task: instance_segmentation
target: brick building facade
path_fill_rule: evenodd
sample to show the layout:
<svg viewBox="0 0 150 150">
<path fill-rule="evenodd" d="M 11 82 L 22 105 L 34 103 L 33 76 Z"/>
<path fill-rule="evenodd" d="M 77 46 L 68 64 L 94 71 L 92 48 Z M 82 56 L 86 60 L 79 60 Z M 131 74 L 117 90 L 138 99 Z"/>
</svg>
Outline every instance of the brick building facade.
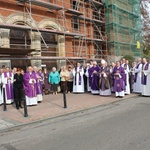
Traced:
<svg viewBox="0 0 150 150">
<path fill-rule="evenodd" d="M 104 3 L 100 0 L 58 0 L 1 0 L 0 5 L 0 59 L 6 62 L 2 61 L 1 65 L 5 63 L 7 65 L 19 67 L 23 67 L 24 68 L 29 65 L 35 65 L 40 68 L 42 64 L 46 64 L 48 67 L 64 65 L 67 61 L 71 63 L 77 60 L 98 59 L 107 55 L 107 40 L 105 32 L 105 7 Z"/>
</svg>

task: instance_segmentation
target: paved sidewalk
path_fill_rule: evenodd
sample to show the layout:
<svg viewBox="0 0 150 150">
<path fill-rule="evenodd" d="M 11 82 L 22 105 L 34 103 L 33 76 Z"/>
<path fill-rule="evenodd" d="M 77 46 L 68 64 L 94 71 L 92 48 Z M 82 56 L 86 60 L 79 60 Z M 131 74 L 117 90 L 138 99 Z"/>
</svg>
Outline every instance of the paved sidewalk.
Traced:
<svg viewBox="0 0 150 150">
<path fill-rule="evenodd" d="M 14 105 L 7 105 L 7 111 L 3 111 L 3 106 L 0 106 L 0 130 L 3 129 L 4 129 L 18 125 L 29 123 L 45 119 L 50 118 L 51 118 L 67 114 L 72 113 L 83 110 L 88 109 L 99 106 L 104 105 L 121 100 L 126 99 L 128 100 L 129 98 L 137 96 L 137 94 L 133 94 L 127 95 L 123 98 L 115 98 L 114 94 L 110 97 L 104 97 L 97 95 L 93 95 L 89 93 L 81 94 L 66 94 L 68 107 L 69 108 L 65 109 L 63 107 L 63 95 L 64 94 L 60 93 L 57 95 L 44 95 L 44 100 L 36 106 L 31 106 L 27 107 L 28 109 L 28 117 L 24 117 L 24 109 L 21 109 L 17 110 Z"/>
</svg>

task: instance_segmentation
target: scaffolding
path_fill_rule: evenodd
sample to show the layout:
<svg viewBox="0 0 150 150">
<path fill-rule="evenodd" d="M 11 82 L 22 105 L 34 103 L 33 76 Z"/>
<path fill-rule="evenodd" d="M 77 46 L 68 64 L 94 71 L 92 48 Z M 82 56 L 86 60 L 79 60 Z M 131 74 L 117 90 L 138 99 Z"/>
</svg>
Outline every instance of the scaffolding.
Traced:
<svg viewBox="0 0 150 150">
<path fill-rule="evenodd" d="M 14 3 L 20 7 L 16 12 L 21 13 L 25 18 L 24 22 L 26 22 L 26 17 L 30 18 L 30 22 L 25 23 L 29 25 L 24 25 L 19 23 L 15 24 L 8 24 L 4 23 L 4 24 L 0 23 L 0 28 L 19 30 L 31 32 L 35 32 L 39 33 L 41 40 L 41 49 L 35 49 L 34 54 L 41 54 L 41 59 L 48 58 L 49 55 L 49 59 L 54 58 L 58 59 L 73 60 L 73 59 L 78 60 L 94 60 L 98 60 L 107 56 L 108 55 L 107 48 L 107 38 L 105 28 L 105 21 L 106 23 L 105 14 L 105 4 L 100 0 L 69 0 L 71 1 L 55 0 L 48 1 L 40 0 L 15 0 Z M 44 14 L 40 15 L 41 14 L 37 13 L 39 10 L 47 13 L 46 14 L 45 18 L 54 22 L 60 27 L 58 28 L 48 27 L 42 28 L 38 27 L 38 22 L 35 18 L 43 18 Z M 57 41 L 58 39 L 65 43 L 61 47 L 62 50 L 64 48 L 65 50 L 61 55 L 60 52 Z M 48 38 L 49 34 L 54 35 L 55 42 L 49 42 Z M 14 12 L 15 10 L 8 8 L 1 8 L 4 10 L 8 10 Z M 30 47 L 30 42 L 28 46 L 26 42 L 24 49 L 26 46 Z M 8 0 L 7 2 L 13 2 L 9 0 Z M 6 19 L 3 15 L 4 21 Z M 32 43 L 32 36 L 30 36 Z M 30 24 L 34 24 L 34 28 L 32 25 Z M 37 57 L 33 55 L 36 59 Z M 31 53 L 28 55 L 31 56 Z"/>
<path fill-rule="evenodd" d="M 137 57 L 142 55 L 142 28 L 140 6 L 140 0 L 105 0 L 106 10 L 106 30 L 108 38 L 108 48 L 111 56 L 122 56 L 129 55 Z M 141 42 L 141 46 L 137 48 L 137 42 Z"/>
</svg>

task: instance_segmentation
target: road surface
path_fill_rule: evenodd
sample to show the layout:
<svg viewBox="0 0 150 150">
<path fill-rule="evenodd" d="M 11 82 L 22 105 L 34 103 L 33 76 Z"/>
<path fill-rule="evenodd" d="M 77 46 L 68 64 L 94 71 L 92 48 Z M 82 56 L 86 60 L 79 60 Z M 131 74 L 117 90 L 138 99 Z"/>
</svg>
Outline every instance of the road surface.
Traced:
<svg viewBox="0 0 150 150">
<path fill-rule="evenodd" d="M 150 150 L 150 97 L 136 97 L 108 105 L 99 107 L 94 109 L 84 111 L 70 115 L 58 118 L 36 123 L 23 126 L 4 132 L 0 131 L 0 150 Z"/>
</svg>

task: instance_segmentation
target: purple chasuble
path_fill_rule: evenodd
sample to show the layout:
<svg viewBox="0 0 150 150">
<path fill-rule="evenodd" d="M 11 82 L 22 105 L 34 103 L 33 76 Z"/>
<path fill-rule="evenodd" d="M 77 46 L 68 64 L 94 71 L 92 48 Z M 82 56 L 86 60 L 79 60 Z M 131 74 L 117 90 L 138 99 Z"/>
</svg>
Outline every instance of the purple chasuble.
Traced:
<svg viewBox="0 0 150 150">
<path fill-rule="evenodd" d="M 10 82 L 12 81 L 7 79 L 7 83 L 5 85 L 6 93 L 8 101 L 10 99 L 14 99 L 14 97 L 13 84 Z M 7 72 L 4 72 L 4 76 L 5 78 L 12 77 L 12 73 L 10 72 L 9 71 L 9 75 L 8 77 Z"/>
<path fill-rule="evenodd" d="M 99 90 L 99 72 L 100 68 L 97 66 L 95 67 L 93 66 L 90 71 L 91 81 L 91 89 L 94 90 Z M 95 71 L 98 73 L 93 73 Z"/>
<path fill-rule="evenodd" d="M 79 81 L 78 85 L 81 85 L 81 81 L 82 79 L 80 73 L 81 70 L 82 72 L 82 66 L 80 66 L 79 69 L 79 74 L 78 72 L 79 76 Z M 77 83 L 76 84 L 77 80 L 77 67 L 75 67 L 75 73 L 76 71 L 75 76 L 75 86 Z"/>
<path fill-rule="evenodd" d="M 137 80 L 137 77 L 138 73 L 135 73 L 134 82 L 138 81 Z M 141 63 L 139 63 L 136 67 L 136 69 L 138 69 Z"/>
<path fill-rule="evenodd" d="M 125 73 L 125 80 L 124 78 L 125 84 L 126 85 L 127 85 L 127 81 L 126 78 L 127 80 L 127 75 Z M 127 64 L 124 64 L 124 70 L 127 70 Z"/>
<path fill-rule="evenodd" d="M 34 79 L 37 80 L 35 75 L 36 74 L 32 72 L 31 74 L 28 72 L 27 71 L 24 75 L 24 83 L 23 83 L 25 91 L 25 95 L 31 98 L 36 97 L 37 93 L 36 92 L 36 83 L 32 82 L 34 83 L 29 83 L 30 79 Z"/>
<path fill-rule="evenodd" d="M 144 85 L 148 84 L 147 83 L 147 76 L 143 74 L 145 73 L 142 73 L 142 79 L 141 83 Z M 150 63 L 146 63 L 145 68 L 143 64 L 142 69 L 143 70 L 148 70 L 149 64 Z"/>
<path fill-rule="evenodd" d="M 92 78 L 91 76 L 92 72 L 92 68 L 90 68 L 88 69 L 89 79 L 89 85 L 91 88 Z"/>
<path fill-rule="evenodd" d="M 114 81 L 114 92 L 120 92 L 125 90 L 125 73 L 124 68 L 120 66 L 121 67 L 118 67 L 116 66 L 113 71 Z M 123 77 L 121 78 L 120 79 L 118 75 L 115 75 L 115 73 L 118 73 Z"/>
</svg>

